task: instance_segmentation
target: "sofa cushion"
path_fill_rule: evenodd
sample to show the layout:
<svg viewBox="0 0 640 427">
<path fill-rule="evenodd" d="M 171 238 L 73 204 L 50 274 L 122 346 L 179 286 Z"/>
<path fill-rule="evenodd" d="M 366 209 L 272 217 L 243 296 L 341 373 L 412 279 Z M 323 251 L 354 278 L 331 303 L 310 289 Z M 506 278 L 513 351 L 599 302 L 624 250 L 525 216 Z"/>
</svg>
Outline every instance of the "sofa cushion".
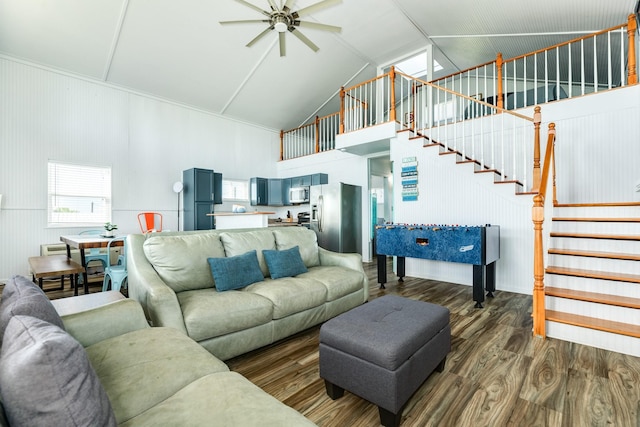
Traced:
<svg viewBox="0 0 640 427">
<path fill-rule="evenodd" d="M 220 292 L 229 290 L 240 289 L 250 284 L 264 280 L 258 261 L 256 250 L 252 250 L 240 255 L 228 257 L 212 258 L 207 258 L 214 280 L 215 289 Z"/>
<path fill-rule="evenodd" d="M 259 295 L 238 291 L 216 292 L 212 290 L 197 290 L 179 293 L 177 297 L 182 311 L 185 326 L 190 337 L 197 341 L 213 338 L 268 323 L 273 319 L 273 305 L 270 300 Z"/>
<path fill-rule="evenodd" d="M 169 398 L 133 419 L 128 423 L 123 423 L 121 427 L 142 425 L 149 426 L 205 426 L 209 425 L 222 426 L 301 427 L 315 425 L 301 414 L 282 403 L 236 372 L 222 372 L 203 377 L 185 387 Z"/>
<path fill-rule="evenodd" d="M 17 315 L 13 317 L 6 328 L 0 359 L 0 392 L 10 425 L 26 425 L 59 426 L 67 425 L 84 426 L 116 426 L 116 421 L 109 400 L 81 345 L 72 337 L 59 327 L 33 317 Z"/>
<path fill-rule="evenodd" d="M 207 258 L 212 257 L 225 257 L 225 251 L 218 234 L 210 233 L 164 236 L 160 235 L 150 237 L 144 242 L 143 247 L 145 255 L 163 281 L 176 292 L 207 288 L 212 288 L 214 284 Z"/>
<path fill-rule="evenodd" d="M 256 250 L 260 267 L 264 277 L 268 277 L 269 273 L 268 268 L 262 253 L 263 250 L 272 250 L 276 249 L 273 233 L 268 229 L 236 233 L 232 233 L 224 232 L 220 234 L 220 238 L 224 246 L 224 249 L 227 257 L 240 255 L 252 250 Z"/>
<path fill-rule="evenodd" d="M 118 424 L 125 422 L 163 402 L 191 383 L 202 377 L 213 373 L 229 371 L 227 366 L 187 336 L 173 328 L 153 327 L 134 331 L 96 343 L 86 348 L 87 355 L 111 402 Z M 209 395 L 210 400 L 216 397 Z M 60 422 L 58 425 L 69 425 Z"/>
<path fill-rule="evenodd" d="M 287 249 L 294 246 L 298 246 L 303 261 L 306 267 L 312 267 L 320 264 L 317 240 L 317 237 L 315 232 L 304 227 L 289 227 L 285 229 L 275 229 L 273 232 L 276 243 L 276 248 L 279 250 Z"/>
<path fill-rule="evenodd" d="M 263 282 L 255 283 L 244 288 L 239 292 L 247 292 L 259 295 L 270 300 L 273 305 L 273 320 L 278 319 L 322 305 L 326 302 L 327 290 L 323 284 L 313 279 L 306 279 L 300 276 L 293 278 L 267 279 Z"/>
<path fill-rule="evenodd" d="M 312 279 L 321 283 L 327 288 L 327 301 L 333 301 L 357 291 L 363 289 L 365 277 L 362 272 L 348 268 L 339 266 L 319 266 L 311 268 L 308 272 L 297 277 L 300 278 Z"/>
<path fill-rule="evenodd" d="M 6 284 L 2 293 L 2 299 L 0 303 L 0 344 L 2 341 L 2 337 L 11 317 L 15 315 L 22 315 L 31 316 L 55 325 L 63 329 L 65 328 L 59 315 L 42 289 L 24 276 L 13 276 Z"/>
<path fill-rule="evenodd" d="M 276 279 L 284 277 L 293 277 L 308 271 L 301 258 L 298 246 L 291 247 L 293 248 L 278 250 L 263 250 L 263 254 L 269 270 L 270 276 L 272 279 Z"/>
</svg>

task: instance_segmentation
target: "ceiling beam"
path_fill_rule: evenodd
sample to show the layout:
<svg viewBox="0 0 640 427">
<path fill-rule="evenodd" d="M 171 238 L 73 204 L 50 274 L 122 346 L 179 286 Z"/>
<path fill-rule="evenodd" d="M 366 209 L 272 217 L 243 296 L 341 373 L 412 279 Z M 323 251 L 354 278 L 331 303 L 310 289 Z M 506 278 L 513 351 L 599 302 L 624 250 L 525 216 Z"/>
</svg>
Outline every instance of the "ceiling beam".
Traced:
<svg viewBox="0 0 640 427">
<path fill-rule="evenodd" d="M 129 0 L 123 0 L 122 6 L 115 31 L 107 58 L 104 71 L 102 77 L 102 81 L 107 81 L 112 64 L 115 53 L 120 37 L 123 25 L 127 12 Z"/>
</svg>

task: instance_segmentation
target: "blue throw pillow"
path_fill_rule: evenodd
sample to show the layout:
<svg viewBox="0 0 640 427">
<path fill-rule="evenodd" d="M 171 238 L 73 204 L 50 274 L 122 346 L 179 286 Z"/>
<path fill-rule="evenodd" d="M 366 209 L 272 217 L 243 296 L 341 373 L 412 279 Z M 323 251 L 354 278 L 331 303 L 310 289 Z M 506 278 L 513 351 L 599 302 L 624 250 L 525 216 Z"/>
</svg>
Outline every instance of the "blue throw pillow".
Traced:
<svg viewBox="0 0 640 427">
<path fill-rule="evenodd" d="M 262 252 L 268 267 L 272 279 L 295 276 L 304 273 L 308 271 L 301 257 L 298 245 L 285 250 L 263 250 Z"/>
<path fill-rule="evenodd" d="M 253 283 L 265 280 L 259 265 L 256 249 L 240 255 L 231 257 L 211 258 L 207 259 L 211 269 L 217 291 L 223 291 L 243 288 Z"/>
</svg>

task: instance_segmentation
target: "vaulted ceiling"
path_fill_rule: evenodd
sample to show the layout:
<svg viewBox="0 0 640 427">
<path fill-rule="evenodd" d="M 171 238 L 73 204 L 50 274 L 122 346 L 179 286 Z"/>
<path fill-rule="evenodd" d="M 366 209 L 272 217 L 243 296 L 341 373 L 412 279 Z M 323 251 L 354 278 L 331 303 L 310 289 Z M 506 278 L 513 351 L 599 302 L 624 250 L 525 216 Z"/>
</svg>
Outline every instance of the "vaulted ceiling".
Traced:
<svg viewBox="0 0 640 427">
<path fill-rule="evenodd" d="M 344 0 L 304 15 L 303 20 L 342 27 L 339 33 L 300 27 L 300 31 L 320 48 L 315 53 L 291 33 L 286 33 L 286 56 L 280 57 L 277 31 L 271 31 L 250 47 L 244 46 L 268 26 L 265 22 L 221 26 L 218 21 L 266 19 L 264 15 L 239 0 L 0 0 L 0 55 L 129 89 L 217 114 L 274 129 L 290 129 L 306 122 L 312 117 L 338 110 L 338 89 L 375 77 L 378 68 L 434 44 L 434 58 L 445 68 L 438 75 L 444 75 L 495 59 L 499 51 L 505 59 L 626 22 L 628 15 L 636 11 L 638 0 L 539 0 L 532 2 L 509 0 L 462 0 L 448 1 L 402 0 Z M 270 11 L 270 3 L 281 8 L 285 0 L 245 0 L 258 8 Z M 321 0 L 296 0 L 290 5 L 295 12 Z"/>
</svg>

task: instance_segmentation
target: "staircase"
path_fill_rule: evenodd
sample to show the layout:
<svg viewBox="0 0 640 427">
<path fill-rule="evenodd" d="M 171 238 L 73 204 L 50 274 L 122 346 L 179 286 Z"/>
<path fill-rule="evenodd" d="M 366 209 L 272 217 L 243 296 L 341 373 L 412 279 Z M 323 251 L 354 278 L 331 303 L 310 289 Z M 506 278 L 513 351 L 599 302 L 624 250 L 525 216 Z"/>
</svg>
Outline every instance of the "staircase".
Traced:
<svg viewBox="0 0 640 427">
<path fill-rule="evenodd" d="M 547 336 L 615 351 L 640 357 L 640 202 L 623 204 L 561 205 L 555 207 L 551 227 L 547 266 L 545 273 L 545 288 L 546 326 Z"/>
<path fill-rule="evenodd" d="M 525 191 L 523 183 L 518 180 L 512 180 L 507 177 L 503 179 L 499 170 L 490 168 L 482 165 L 479 161 L 464 155 L 458 151 L 452 149 L 439 142 L 435 142 L 422 135 L 415 135 L 408 130 L 404 130 L 397 133 L 410 133 L 409 140 L 419 140 L 423 141 L 423 147 L 437 147 L 439 151 L 440 156 L 454 155 L 456 159 L 456 164 L 472 164 L 474 168 L 474 173 L 479 174 L 492 174 L 494 179 L 494 184 L 512 184 L 514 188 L 514 194 L 519 195 L 532 195 L 537 193 L 530 191 Z"/>
</svg>

